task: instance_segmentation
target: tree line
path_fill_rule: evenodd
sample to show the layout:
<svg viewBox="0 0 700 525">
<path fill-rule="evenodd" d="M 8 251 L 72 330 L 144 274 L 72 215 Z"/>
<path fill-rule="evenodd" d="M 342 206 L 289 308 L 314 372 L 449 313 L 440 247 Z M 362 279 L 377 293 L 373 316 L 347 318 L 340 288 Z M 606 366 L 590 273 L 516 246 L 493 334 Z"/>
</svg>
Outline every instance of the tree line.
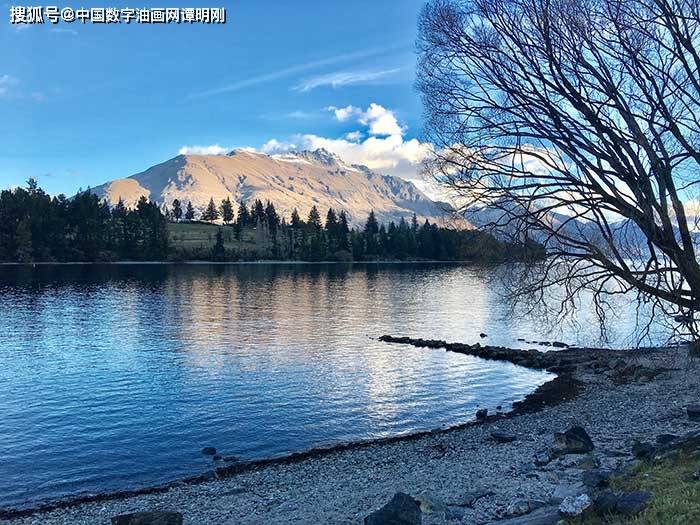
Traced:
<svg viewBox="0 0 700 525">
<path fill-rule="evenodd" d="M 200 215 L 189 201 L 185 206 L 176 198 L 170 208 L 163 209 L 143 196 L 133 208 L 128 208 L 121 199 L 113 208 L 88 190 L 69 199 L 62 195 L 51 197 L 40 188 L 35 180 L 30 179 L 26 188 L 0 191 L 0 262 L 41 262 L 141 260 L 206 260 L 229 261 L 269 259 L 311 261 L 429 260 L 497 260 L 518 258 L 539 254 L 537 246 L 517 246 L 499 241 L 487 233 L 443 228 L 426 220 L 420 223 L 415 215 L 409 220 L 380 224 L 372 210 L 361 227 L 351 228 L 346 213 L 329 208 L 324 217 L 314 205 L 304 219 L 295 208 L 288 220 L 278 212 L 273 203 L 256 199 L 248 206 L 244 201 L 235 205 L 228 197 L 217 206 L 212 198 Z M 223 222 L 212 231 L 212 241 L 193 247 L 178 241 L 182 235 L 188 235 L 189 226 L 168 223 L 218 223 Z"/>
<path fill-rule="evenodd" d="M 11 262 L 54 261 L 58 262 L 71 261 L 158 260 L 167 258 L 169 250 L 167 221 L 157 204 L 142 197 L 134 209 L 127 209 L 122 200 L 113 208 L 89 191 L 81 192 L 69 199 L 63 195 L 52 197 L 39 188 L 36 180 L 30 179 L 26 188 L 0 191 L 0 261 Z"/>
<path fill-rule="evenodd" d="M 535 244 L 515 245 L 502 242 L 484 232 L 443 228 L 427 220 L 420 223 L 415 213 L 408 221 L 404 218 L 381 225 L 371 210 L 362 226 L 351 228 L 345 211 L 328 208 L 324 218 L 317 206 L 313 206 L 304 220 L 296 208 L 292 210 L 289 221 L 279 213 L 272 202 L 256 199 L 249 205 L 241 201 L 236 208 L 230 198 L 226 198 L 217 205 L 212 197 L 197 221 L 212 223 L 220 220 L 224 223 L 217 233 L 213 249 L 180 250 L 179 256 L 185 259 L 201 259 L 210 256 L 215 260 L 236 260 L 263 259 L 319 261 L 425 260 L 490 260 L 521 259 L 525 257 L 541 257 L 544 253 L 541 247 Z M 165 213 L 169 220 L 176 222 L 196 222 L 198 217 L 190 201 L 185 205 L 176 199 Z M 252 240 L 253 248 L 239 244 L 247 239 Z M 227 235 L 234 238 L 237 243 L 227 242 Z"/>
</svg>

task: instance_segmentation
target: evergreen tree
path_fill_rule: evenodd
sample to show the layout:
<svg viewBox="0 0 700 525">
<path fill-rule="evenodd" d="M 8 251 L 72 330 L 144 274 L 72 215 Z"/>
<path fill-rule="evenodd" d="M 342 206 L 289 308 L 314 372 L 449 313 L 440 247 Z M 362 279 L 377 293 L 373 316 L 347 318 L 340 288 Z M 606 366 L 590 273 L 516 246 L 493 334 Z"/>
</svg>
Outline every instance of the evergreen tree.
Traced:
<svg viewBox="0 0 700 525">
<path fill-rule="evenodd" d="M 180 200 L 178 199 L 174 199 L 172 203 L 172 215 L 173 217 L 176 222 L 180 222 L 181 219 L 183 215 L 183 212 Z"/>
<path fill-rule="evenodd" d="M 378 237 L 379 231 L 379 225 L 373 210 L 369 214 L 364 228 L 365 242 L 365 254 L 369 256 L 375 256 L 379 254 L 379 241 Z"/>
<path fill-rule="evenodd" d="M 350 247 L 349 242 L 349 228 L 347 216 L 345 211 L 341 211 L 339 216 L 338 229 L 338 247 L 340 250 L 349 251 Z"/>
<path fill-rule="evenodd" d="M 307 225 L 312 229 L 316 231 L 321 231 L 322 227 L 321 219 L 320 214 L 315 204 L 311 209 L 309 213 L 307 221 Z"/>
<path fill-rule="evenodd" d="M 188 202 L 184 218 L 185 218 L 186 221 L 193 221 L 195 218 L 195 211 L 191 202 L 192 201 L 188 201 Z"/>
<path fill-rule="evenodd" d="M 251 212 L 251 216 L 252 224 L 257 227 L 261 225 L 264 225 L 266 221 L 266 217 L 264 205 L 260 199 L 256 199 L 252 206 Z"/>
<path fill-rule="evenodd" d="M 202 220 L 212 223 L 219 218 L 219 213 L 214 201 L 211 197 L 209 203 L 202 217 Z"/>
<path fill-rule="evenodd" d="M 237 224 L 242 228 L 246 227 L 250 225 L 250 215 L 245 201 L 240 201 L 237 214 Z"/>
<path fill-rule="evenodd" d="M 225 198 L 227 199 L 222 200 L 221 205 L 221 216 L 225 224 L 228 224 L 234 220 L 234 212 L 233 205 L 229 197 Z"/>
<path fill-rule="evenodd" d="M 222 229 L 218 227 L 215 244 L 212 249 L 212 259 L 215 261 L 224 261 L 226 257 L 226 253 L 224 243 L 224 237 Z"/>
<path fill-rule="evenodd" d="M 265 210 L 265 216 L 267 220 L 268 230 L 273 237 L 276 235 L 277 230 L 279 226 L 279 217 L 273 204 L 268 200 Z"/>
<path fill-rule="evenodd" d="M 291 220 L 290 224 L 293 229 L 301 229 L 304 225 L 303 221 L 301 220 L 298 212 L 296 208 L 294 208 L 291 215 Z"/>
</svg>

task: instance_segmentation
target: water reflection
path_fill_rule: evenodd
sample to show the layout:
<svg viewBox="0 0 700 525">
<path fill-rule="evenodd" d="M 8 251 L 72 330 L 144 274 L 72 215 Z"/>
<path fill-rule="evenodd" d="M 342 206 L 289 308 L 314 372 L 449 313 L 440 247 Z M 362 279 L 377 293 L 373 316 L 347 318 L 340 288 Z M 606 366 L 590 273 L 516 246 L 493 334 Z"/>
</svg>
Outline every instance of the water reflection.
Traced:
<svg viewBox="0 0 700 525">
<path fill-rule="evenodd" d="M 14 506 L 78 493 L 125 489 L 189 475 L 209 466 L 198 450 L 213 445 L 223 452 L 253 459 L 341 441 L 373 438 L 454 424 L 471 418 L 477 405 L 494 407 L 514 402 L 548 378 L 545 374 L 450 353 L 380 343 L 373 338 L 385 333 L 473 342 L 485 331 L 493 344 L 517 345 L 517 337 L 541 340 L 550 336 L 576 343 L 595 338 L 595 330 L 574 335 L 542 333 L 538 322 L 508 318 L 507 307 L 488 283 L 489 269 L 451 265 L 306 265 L 162 266 L 158 265 L 19 267 L 0 267 L 0 449 L 0 506 Z"/>
</svg>

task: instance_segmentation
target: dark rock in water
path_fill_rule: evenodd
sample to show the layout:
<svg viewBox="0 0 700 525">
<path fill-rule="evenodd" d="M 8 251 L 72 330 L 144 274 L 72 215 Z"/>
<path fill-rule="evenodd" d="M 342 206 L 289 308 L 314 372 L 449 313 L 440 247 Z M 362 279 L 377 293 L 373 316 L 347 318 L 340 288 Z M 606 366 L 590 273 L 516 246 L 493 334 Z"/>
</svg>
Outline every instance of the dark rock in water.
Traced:
<svg viewBox="0 0 700 525">
<path fill-rule="evenodd" d="M 364 525 L 421 525 L 422 517 L 420 506 L 418 502 L 410 496 L 404 493 L 396 493 L 392 499 L 384 506 L 371 514 L 364 519 Z"/>
<path fill-rule="evenodd" d="M 222 456 L 217 454 L 216 454 L 211 458 L 215 461 L 219 461 L 222 460 Z"/>
<path fill-rule="evenodd" d="M 518 438 L 514 435 L 503 432 L 497 431 L 491 432 L 491 438 L 498 443 L 509 443 L 513 442 Z"/>
<path fill-rule="evenodd" d="M 700 405 L 698 404 L 694 404 L 692 405 L 688 405 L 686 411 L 687 409 L 687 413 L 689 420 L 694 421 L 700 421 Z"/>
<path fill-rule="evenodd" d="M 660 445 L 665 445 L 669 444 L 678 439 L 679 439 L 679 436 L 672 434 L 660 434 L 662 435 L 658 435 L 656 439 L 656 443 Z"/>
<path fill-rule="evenodd" d="M 237 456 L 224 456 L 223 459 L 223 461 L 227 462 L 236 463 L 241 461 L 241 458 Z"/>
<path fill-rule="evenodd" d="M 112 525 L 183 525 L 183 515 L 177 512 L 138 512 L 116 516 L 111 518 Z"/>
<path fill-rule="evenodd" d="M 615 509 L 617 513 L 628 515 L 632 515 L 640 513 L 647 505 L 652 495 L 649 491 L 634 491 L 632 492 L 625 492 L 618 496 Z"/>
<path fill-rule="evenodd" d="M 488 337 L 486 333 L 480 333 L 480 337 L 483 338 L 484 338 Z"/>
<path fill-rule="evenodd" d="M 644 442 L 638 442 L 638 441 L 633 444 L 632 448 L 632 452 L 634 456 L 638 459 L 647 460 L 653 458 L 656 452 L 656 448 L 652 444 Z"/>
<path fill-rule="evenodd" d="M 565 348 L 569 347 L 569 345 L 565 343 L 556 341 L 554 342 L 552 342 L 552 346 L 558 348 Z"/>
<path fill-rule="evenodd" d="M 608 485 L 609 480 L 611 476 L 611 472 L 603 470 L 592 469 L 594 470 L 588 470 L 583 472 L 582 477 L 583 484 L 588 487 L 596 489 L 604 487 Z"/>
<path fill-rule="evenodd" d="M 212 447 L 205 447 L 201 449 L 201 453 L 204 455 L 213 456 L 217 454 L 217 452 L 216 448 Z"/>
<path fill-rule="evenodd" d="M 488 409 L 483 408 L 485 409 L 480 409 L 476 411 L 476 421 L 479 422 L 483 422 L 487 419 L 488 413 Z"/>
<path fill-rule="evenodd" d="M 555 438 L 554 451 L 559 454 L 571 454 L 586 453 L 593 450 L 594 446 L 587 432 L 581 426 L 574 426 L 562 433 L 556 433 Z"/>
</svg>

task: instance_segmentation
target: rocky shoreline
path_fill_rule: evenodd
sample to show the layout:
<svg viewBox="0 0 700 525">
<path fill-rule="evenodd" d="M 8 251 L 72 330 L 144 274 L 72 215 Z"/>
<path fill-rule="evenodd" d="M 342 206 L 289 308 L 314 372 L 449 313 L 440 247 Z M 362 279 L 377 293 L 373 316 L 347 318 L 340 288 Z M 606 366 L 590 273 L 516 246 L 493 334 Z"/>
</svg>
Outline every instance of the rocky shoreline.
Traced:
<svg viewBox="0 0 700 525">
<path fill-rule="evenodd" d="M 548 512 L 551 518 L 558 511 L 564 495 L 578 497 L 588 493 L 583 479 L 596 476 L 589 472 L 618 472 L 635 460 L 634 442 L 654 442 L 659 435 L 681 436 L 700 429 L 700 424 L 687 418 L 686 408 L 694 403 L 700 381 L 697 362 L 689 358 L 684 347 L 635 352 L 569 348 L 552 352 L 525 351 L 486 346 L 383 336 L 384 341 L 460 352 L 558 372 L 559 376 L 516 405 L 510 414 L 478 414 L 476 422 L 456 428 L 368 443 L 350 444 L 252 463 L 235 464 L 171 485 L 127 493 L 93 496 L 40 509 L 0 514 L 0 522 L 10 525 L 40 524 L 107 524 L 116 515 L 140 511 L 173 511 L 183 514 L 185 524 L 292 523 L 362 523 L 368 515 L 385 505 L 398 492 L 404 493 L 420 503 L 423 523 L 490 523 L 505 519 L 539 519 Z M 556 444 L 555 434 L 576 427 L 585 428 L 595 447 L 588 452 L 545 456 Z"/>
</svg>

